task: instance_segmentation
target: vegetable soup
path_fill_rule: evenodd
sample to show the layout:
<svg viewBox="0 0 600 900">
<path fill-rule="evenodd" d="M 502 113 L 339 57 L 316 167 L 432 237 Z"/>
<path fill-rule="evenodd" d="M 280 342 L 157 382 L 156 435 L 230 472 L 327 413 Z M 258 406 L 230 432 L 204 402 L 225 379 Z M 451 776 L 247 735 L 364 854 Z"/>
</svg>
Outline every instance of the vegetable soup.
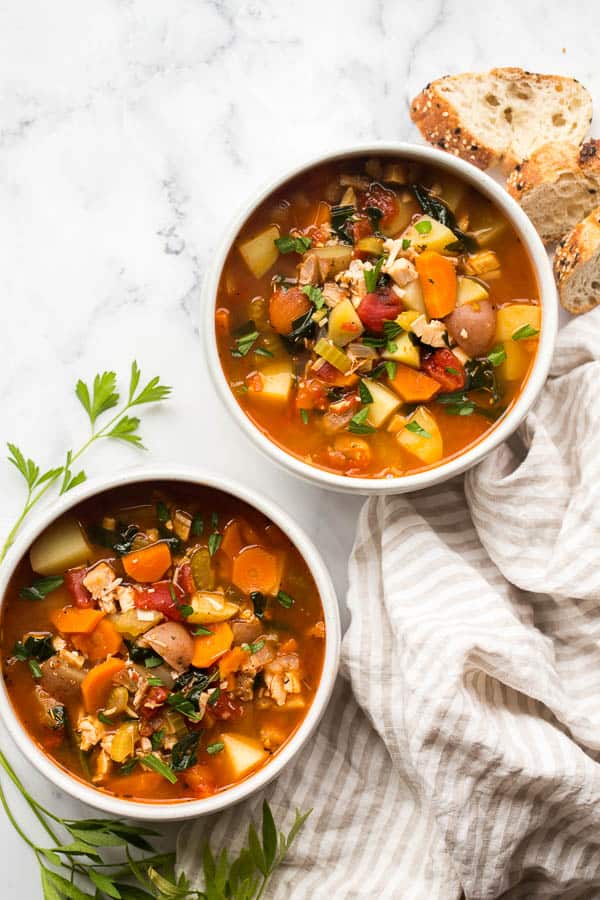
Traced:
<svg viewBox="0 0 600 900">
<path fill-rule="evenodd" d="M 312 702 L 320 680 L 325 648 L 324 612 L 312 575 L 294 545 L 274 524 L 248 505 L 221 492 L 167 481 L 110 491 L 84 502 L 55 522 L 39 537 L 16 570 L 5 598 L 1 639 L 3 676 L 13 707 L 35 744 L 70 774 L 118 797 L 152 801 L 203 798 L 234 785 L 266 764 L 298 728 Z"/>
<path fill-rule="evenodd" d="M 237 401 L 256 427 L 280 447 L 309 464 L 346 476 L 379 478 L 406 475 L 434 466 L 458 455 L 483 437 L 515 402 L 526 380 L 536 354 L 541 323 L 538 289 L 530 260 L 516 232 L 494 204 L 472 187 L 438 169 L 392 157 L 377 159 L 341 159 L 315 167 L 285 184 L 265 200 L 243 226 L 224 264 L 217 297 L 215 329 L 222 367 Z"/>
</svg>

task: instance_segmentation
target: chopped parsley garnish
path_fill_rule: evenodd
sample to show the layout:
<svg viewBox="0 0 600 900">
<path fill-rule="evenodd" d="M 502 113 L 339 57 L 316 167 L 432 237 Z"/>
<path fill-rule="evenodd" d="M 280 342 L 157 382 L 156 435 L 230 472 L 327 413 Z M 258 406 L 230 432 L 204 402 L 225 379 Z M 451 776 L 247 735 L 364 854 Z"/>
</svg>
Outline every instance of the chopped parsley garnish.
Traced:
<svg viewBox="0 0 600 900">
<path fill-rule="evenodd" d="M 405 425 L 405 429 L 422 437 L 427 439 L 431 439 L 431 434 L 425 429 L 414 419 Z"/>
<path fill-rule="evenodd" d="M 356 211 L 354 205 L 346 205 L 342 206 L 334 206 L 331 210 L 331 228 L 344 243 L 352 243 L 352 240 L 347 233 L 346 229 L 350 219 L 354 216 Z"/>
<path fill-rule="evenodd" d="M 213 530 L 213 531 L 217 531 L 219 527 L 219 516 L 217 512 L 213 512 L 211 515 L 211 526 Z"/>
<path fill-rule="evenodd" d="M 376 380 L 380 378 L 385 374 L 392 380 L 396 375 L 397 369 L 397 365 L 395 361 L 387 360 L 378 365 L 371 374 L 371 377 Z"/>
<path fill-rule="evenodd" d="M 263 357 L 271 358 L 275 355 L 271 351 L 266 348 L 261 347 L 257 347 L 254 351 L 256 355 Z"/>
<path fill-rule="evenodd" d="M 359 394 L 362 404 L 369 404 L 373 403 L 373 398 L 371 393 L 368 387 L 362 379 L 359 383 Z"/>
<path fill-rule="evenodd" d="M 13 654 L 16 659 L 20 661 L 28 661 L 35 660 L 42 662 L 54 656 L 56 652 L 52 643 L 52 636 L 48 635 L 41 637 L 36 637 L 30 634 L 24 642 L 17 641 L 13 649 Z M 35 677 L 41 677 L 41 672 L 40 675 Z"/>
<path fill-rule="evenodd" d="M 207 636 L 212 634 L 211 630 L 201 625 L 197 625 L 193 632 L 193 636 Z"/>
<path fill-rule="evenodd" d="M 373 206 L 368 206 L 365 210 L 370 222 L 373 232 L 377 233 L 379 230 L 380 224 L 383 217 L 383 211 L 377 207 Z"/>
<path fill-rule="evenodd" d="M 152 754 L 140 758 L 139 761 L 144 765 L 161 775 L 168 781 L 173 784 L 177 783 L 177 777 L 172 769 L 167 766 L 159 757 Z"/>
<path fill-rule="evenodd" d="M 149 686 L 154 687 L 158 687 L 163 686 L 164 683 L 161 678 L 154 676 L 152 676 L 146 679 Z"/>
<path fill-rule="evenodd" d="M 183 737 L 173 748 L 171 756 L 171 768 L 174 772 L 186 770 L 197 762 L 197 750 L 199 741 L 202 733 L 198 731 L 196 732 L 191 732 Z"/>
<path fill-rule="evenodd" d="M 376 291 L 378 279 L 379 279 L 380 271 L 384 261 L 384 257 L 380 257 L 372 268 L 363 270 L 364 279 L 366 287 L 368 293 L 372 293 Z"/>
<path fill-rule="evenodd" d="M 151 746 L 154 751 L 158 750 L 162 745 L 163 740 L 165 735 L 165 729 L 161 727 L 161 729 L 155 732 L 151 736 Z"/>
<path fill-rule="evenodd" d="M 445 369 L 446 373 L 453 375 L 458 376 L 461 374 L 459 370 L 455 368 L 450 366 L 446 366 Z"/>
<path fill-rule="evenodd" d="M 208 545 L 209 553 L 211 557 L 215 555 L 219 548 L 222 542 L 223 536 L 219 532 L 214 532 L 209 535 L 208 541 Z"/>
<path fill-rule="evenodd" d="M 136 756 L 121 765 L 118 771 L 120 775 L 126 775 L 132 772 L 134 768 L 138 765 L 139 760 Z"/>
<path fill-rule="evenodd" d="M 218 753 L 222 751 L 225 746 L 223 742 L 216 742 L 207 746 L 206 750 L 209 755 L 213 755 Z"/>
<path fill-rule="evenodd" d="M 160 523 L 164 523 L 168 521 L 170 517 L 169 509 L 163 501 L 159 501 L 156 505 L 156 512 L 157 518 Z"/>
<path fill-rule="evenodd" d="M 312 246 L 312 242 L 310 238 L 303 236 L 294 237 L 288 234 L 277 239 L 274 242 L 280 252 L 284 254 L 295 252 L 299 254 L 303 254 Z"/>
<path fill-rule="evenodd" d="M 432 225 L 431 221 L 427 220 L 423 220 L 416 223 L 415 226 L 416 231 L 420 234 L 426 234 L 430 233 L 432 229 Z"/>
<path fill-rule="evenodd" d="M 203 517 L 199 515 L 195 515 L 192 520 L 191 533 L 193 536 L 197 537 L 202 535 L 204 530 L 204 522 Z"/>
<path fill-rule="evenodd" d="M 59 576 L 49 576 L 49 577 L 38 579 L 29 586 L 20 589 L 18 594 L 21 599 L 34 600 L 40 600 L 44 598 L 63 584 L 63 578 Z"/>
<path fill-rule="evenodd" d="M 259 336 L 258 331 L 254 330 L 248 333 L 243 335 L 236 339 L 235 343 L 236 345 L 235 349 L 231 349 L 231 355 L 236 358 L 240 358 L 244 357 L 249 353 Z"/>
<path fill-rule="evenodd" d="M 106 715 L 102 710 L 97 713 L 97 717 L 100 722 L 108 726 L 112 726 L 114 724 L 113 719 Z"/>
<path fill-rule="evenodd" d="M 34 678 L 38 679 L 42 678 L 42 671 L 40 666 L 37 660 L 33 659 L 29 659 L 28 664 Z"/>
<path fill-rule="evenodd" d="M 318 311 L 324 306 L 325 300 L 322 290 L 318 287 L 308 284 L 302 288 L 302 293 L 307 296 L 310 301 Z"/>
<path fill-rule="evenodd" d="M 300 416 L 303 423 L 303 424 L 307 425 L 309 422 L 309 411 L 306 409 L 302 408 L 301 410 L 300 408 Z"/>
<path fill-rule="evenodd" d="M 487 357 L 491 363 L 495 368 L 505 361 L 507 357 L 503 344 L 498 344 L 489 352 Z"/>
<path fill-rule="evenodd" d="M 410 247 L 411 243 L 411 239 L 403 238 L 402 243 L 402 250 L 406 250 Z"/>
<path fill-rule="evenodd" d="M 356 434 L 366 434 L 373 433 L 376 429 L 366 422 L 369 412 L 368 406 L 364 406 L 354 415 L 350 421 L 348 428 L 349 431 Z"/>
<path fill-rule="evenodd" d="M 281 606 L 288 609 L 292 607 L 295 602 L 293 598 L 288 594 L 284 591 L 280 590 L 277 595 L 277 600 Z"/>
<path fill-rule="evenodd" d="M 512 338 L 515 341 L 525 340 L 534 337 L 539 334 L 539 330 L 534 328 L 529 324 L 525 324 L 518 329 L 513 333 Z"/>
<path fill-rule="evenodd" d="M 404 330 L 397 321 L 390 320 L 384 321 L 384 334 L 387 340 L 392 340 L 400 334 Z"/>
<path fill-rule="evenodd" d="M 206 703 L 211 706 L 214 706 L 219 698 L 221 693 L 220 687 L 216 687 L 211 693 Z"/>
<path fill-rule="evenodd" d="M 180 605 L 179 610 L 182 616 L 185 618 L 189 617 L 194 611 L 193 605 L 185 604 L 181 606 Z"/>
<path fill-rule="evenodd" d="M 259 640 L 258 642 L 249 644 L 245 643 L 241 645 L 241 649 L 247 652 L 252 655 L 259 652 L 263 648 L 265 644 L 265 640 Z"/>
<path fill-rule="evenodd" d="M 476 409 L 476 404 L 462 391 L 458 391 L 437 396 L 437 402 L 445 407 L 446 412 L 452 415 L 467 416 L 472 414 Z"/>
</svg>

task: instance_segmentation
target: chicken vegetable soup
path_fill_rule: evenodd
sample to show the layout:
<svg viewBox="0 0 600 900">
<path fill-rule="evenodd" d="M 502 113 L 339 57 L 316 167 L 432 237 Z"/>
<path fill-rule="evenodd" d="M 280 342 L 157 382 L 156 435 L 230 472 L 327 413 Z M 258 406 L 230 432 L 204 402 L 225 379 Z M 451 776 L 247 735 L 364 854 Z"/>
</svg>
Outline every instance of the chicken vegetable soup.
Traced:
<svg viewBox="0 0 600 900">
<path fill-rule="evenodd" d="M 303 173 L 267 198 L 244 225 L 224 265 L 217 298 L 215 328 L 222 367 L 240 406 L 257 427 L 281 448 L 310 464 L 342 475 L 378 478 L 404 475 L 434 466 L 461 453 L 488 432 L 517 399 L 535 357 L 541 324 L 538 290 L 530 260 L 515 231 L 497 208 L 474 188 L 433 167 L 388 158 L 336 160 Z"/>
<path fill-rule="evenodd" d="M 12 705 L 33 741 L 60 766 L 98 789 L 125 798 L 156 801 L 201 798 L 230 787 L 266 764 L 299 726 L 315 695 L 324 659 L 325 623 L 319 595 L 309 569 L 292 543 L 273 523 L 244 503 L 218 491 L 167 482 L 115 490 L 85 502 L 55 522 L 37 540 L 16 571 L 5 599 L 2 626 L 2 672 Z"/>
</svg>

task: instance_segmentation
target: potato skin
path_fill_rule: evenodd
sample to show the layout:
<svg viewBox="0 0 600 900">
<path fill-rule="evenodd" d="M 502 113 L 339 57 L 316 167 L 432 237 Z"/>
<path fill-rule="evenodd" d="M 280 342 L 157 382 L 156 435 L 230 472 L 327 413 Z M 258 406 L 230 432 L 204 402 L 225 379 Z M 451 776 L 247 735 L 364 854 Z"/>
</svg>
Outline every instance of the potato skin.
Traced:
<svg viewBox="0 0 600 900">
<path fill-rule="evenodd" d="M 496 313 L 492 303 L 488 300 L 471 304 L 469 303 L 456 308 L 451 314 L 446 317 L 445 322 L 449 334 L 456 342 L 469 356 L 474 357 L 485 355 L 492 345 L 496 326 Z"/>
</svg>

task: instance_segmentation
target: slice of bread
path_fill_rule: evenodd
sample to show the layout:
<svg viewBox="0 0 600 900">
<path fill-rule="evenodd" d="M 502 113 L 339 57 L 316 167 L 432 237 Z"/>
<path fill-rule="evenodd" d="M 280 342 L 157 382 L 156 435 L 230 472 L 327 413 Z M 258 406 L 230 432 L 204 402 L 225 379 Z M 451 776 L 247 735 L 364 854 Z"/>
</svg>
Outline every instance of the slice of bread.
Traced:
<svg viewBox="0 0 600 900">
<path fill-rule="evenodd" d="M 530 157 L 516 166 L 509 176 L 507 182 L 507 190 L 520 204 L 533 223 L 545 243 L 556 242 L 595 208 L 600 201 L 600 140 L 591 139 L 579 147 L 564 142 L 547 144 L 534 151 Z"/>
<path fill-rule="evenodd" d="M 561 76 L 530 73 L 518 68 L 497 68 L 485 73 L 468 73 L 444 77 L 430 83 L 411 103 L 411 117 L 427 141 L 484 169 L 497 164 L 508 170 L 530 155 L 539 147 L 551 141 L 563 141 L 579 145 L 587 132 L 592 117 L 592 101 L 589 92 L 575 79 Z"/>
<path fill-rule="evenodd" d="M 599 206 L 559 242 L 554 259 L 554 271 L 559 290 L 561 304 L 571 313 L 578 314 L 589 311 L 600 304 L 600 208 Z"/>
</svg>

